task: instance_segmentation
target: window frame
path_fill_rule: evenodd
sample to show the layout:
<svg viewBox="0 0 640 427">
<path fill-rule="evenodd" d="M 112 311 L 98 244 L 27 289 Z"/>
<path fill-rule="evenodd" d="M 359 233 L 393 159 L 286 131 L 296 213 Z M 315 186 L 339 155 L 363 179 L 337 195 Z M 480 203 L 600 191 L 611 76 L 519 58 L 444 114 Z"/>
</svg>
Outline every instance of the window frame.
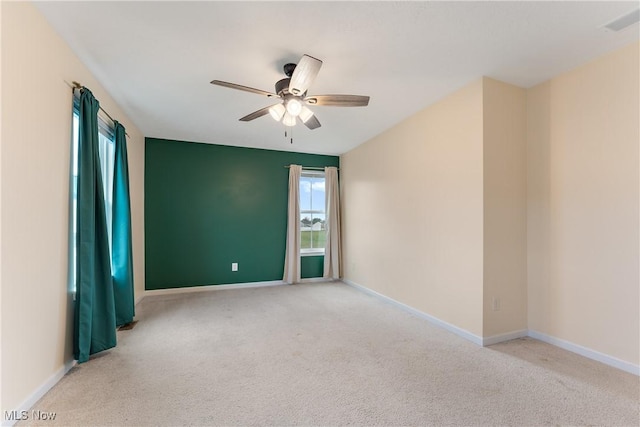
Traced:
<svg viewBox="0 0 640 427">
<path fill-rule="evenodd" d="M 309 214 L 313 220 L 313 215 L 316 215 L 320 214 L 324 216 L 324 220 L 326 225 L 326 192 L 325 195 L 325 199 L 323 203 L 322 210 L 315 209 L 311 202 L 311 209 L 305 210 L 302 209 L 302 204 L 301 202 L 299 211 L 301 223 L 304 214 Z M 302 169 L 301 174 L 301 184 L 303 178 L 321 178 L 326 181 L 325 170 Z M 300 247 L 300 257 L 311 256 L 324 256 L 325 252 L 325 248 L 304 248 Z M 312 234 L 313 239 L 313 230 L 311 230 Z M 321 231 L 326 231 L 326 229 Z"/>
</svg>

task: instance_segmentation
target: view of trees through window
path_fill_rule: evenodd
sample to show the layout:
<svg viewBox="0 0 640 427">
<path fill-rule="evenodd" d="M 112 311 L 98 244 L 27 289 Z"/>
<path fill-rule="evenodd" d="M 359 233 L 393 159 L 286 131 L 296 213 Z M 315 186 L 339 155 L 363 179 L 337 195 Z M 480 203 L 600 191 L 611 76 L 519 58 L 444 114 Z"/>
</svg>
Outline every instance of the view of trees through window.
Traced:
<svg viewBox="0 0 640 427">
<path fill-rule="evenodd" d="M 303 171 L 300 181 L 300 209 L 301 249 L 302 253 L 323 253 L 326 240 L 325 188 L 325 181 L 324 172 L 320 171 Z"/>
</svg>

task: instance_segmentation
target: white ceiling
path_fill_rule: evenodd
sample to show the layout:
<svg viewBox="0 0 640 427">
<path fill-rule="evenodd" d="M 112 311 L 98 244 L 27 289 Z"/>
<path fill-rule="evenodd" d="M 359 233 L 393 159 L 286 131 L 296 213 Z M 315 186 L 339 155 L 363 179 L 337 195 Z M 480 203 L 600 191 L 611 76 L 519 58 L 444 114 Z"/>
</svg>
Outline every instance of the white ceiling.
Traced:
<svg viewBox="0 0 640 427">
<path fill-rule="evenodd" d="M 85 2 L 37 2 L 39 9 L 146 136 L 229 145 L 330 154 L 342 154 L 483 75 L 524 87 L 530 87 L 639 38 L 638 24 L 617 33 L 601 29 L 602 25 L 638 7 L 638 2 L 312 2 Z M 284 137 L 284 126 L 267 116 L 246 123 L 237 119 L 274 101 L 258 95 L 211 85 L 210 80 L 219 79 L 273 92 L 275 81 L 285 77 L 281 67 L 288 62 L 296 62 L 305 53 L 325 61 L 308 94 L 351 94 L 372 96 L 368 108 L 313 107 L 322 127 L 312 131 L 301 125 L 295 126 L 293 146 Z"/>
</svg>

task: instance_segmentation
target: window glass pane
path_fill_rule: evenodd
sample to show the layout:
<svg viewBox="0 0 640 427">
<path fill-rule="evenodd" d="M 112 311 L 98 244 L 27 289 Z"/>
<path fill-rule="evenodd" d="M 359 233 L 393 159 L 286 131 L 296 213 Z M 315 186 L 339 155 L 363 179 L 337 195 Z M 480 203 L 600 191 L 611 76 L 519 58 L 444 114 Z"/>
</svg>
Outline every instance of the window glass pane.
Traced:
<svg viewBox="0 0 640 427">
<path fill-rule="evenodd" d="M 301 249 L 308 249 L 312 248 L 312 244 L 311 242 L 312 238 L 312 234 L 311 227 L 301 227 Z"/>
<path fill-rule="evenodd" d="M 72 142 L 72 157 L 71 164 L 72 181 L 71 185 L 72 199 L 71 204 L 72 216 L 71 220 L 72 224 L 71 259 L 70 273 L 71 287 L 72 291 L 75 292 L 76 288 L 77 249 L 76 251 L 77 233 L 77 192 L 78 170 L 78 149 L 79 127 L 79 114 L 78 110 L 74 108 L 73 115 Z"/>
<path fill-rule="evenodd" d="M 103 186 L 103 192 L 105 200 L 105 212 L 107 223 L 109 246 L 111 248 L 113 178 L 115 155 L 115 146 L 113 133 L 105 123 L 100 120 L 98 148 Z M 72 184 L 72 206 L 71 210 L 72 220 L 71 264 L 70 278 L 72 291 L 75 291 L 76 287 L 77 249 L 76 250 L 77 234 L 77 198 L 78 164 L 79 122 L 79 111 L 74 99 L 73 123 L 72 132 L 72 160 L 71 164 Z"/>
<path fill-rule="evenodd" d="M 318 249 L 323 249 L 326 240 L 325 221 L 325 215 L 316 213 L 312 215 L 311 240 L 312 240 L 311 247 Z"/>
<path fill-rule="evenodd" d="M 103 189 L 103 193 L 105 201 L 105 211 L 107 223 L 109 246 L 111 249 L 112 233 L 112 218 L 113 184 L 113 178 L 115 154 L 115 145 L 111 135 L 104 133 L 100 128 L 99 137 L 99 152 Z"/>
<path fill-rule="evenodd" d="M 305 252 L 323 253 L 326 238 L 325 194 L 325 183 L 324 172 L 307 172 L 303 172 L 300 182 L 301 249 Z"/>
<path fill-rule="evenodd" d="M 318 178 L 311 178 L 311 186 L 312 190 L 311 192 L 312 200 L 311 202 L 313 210 L 319 210 L 324 211 L 325 199 L 325 181 L 323 177 Z"/>
<path fill-rule="evenodd" d="M 311 210 L 311 180 L 309 177 L 301 176 L 300 181 L 300 207 L 301 211 Z"/>
</svg>

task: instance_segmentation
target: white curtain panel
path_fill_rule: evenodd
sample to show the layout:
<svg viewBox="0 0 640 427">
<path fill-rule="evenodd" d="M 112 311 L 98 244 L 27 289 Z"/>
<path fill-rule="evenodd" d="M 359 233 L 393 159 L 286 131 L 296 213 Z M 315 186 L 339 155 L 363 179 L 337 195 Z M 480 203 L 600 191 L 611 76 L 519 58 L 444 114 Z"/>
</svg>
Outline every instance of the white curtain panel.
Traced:
<svg viewBox="0 0 640 427">
<path fill-rule="evenodd" d="M 324 266 L 323 278 L 340 279 L 341 273 L 341 263 L 340 210 L 338 174 L 336 167 L 325 167 L 325 188 L 327 236 L 325 245 Z"/>
<path fill-rule="evenodd" d="M 301 278 L 300 257 L 300 226 L 299 189 L 302 166 L 298 165 L 290 165 L 289 172 L 288 214 L 287 219 L 287 233 L 286 248 L 284 272 L 283 281 L 290 284 L 300 282 Z"/>
</svg>

